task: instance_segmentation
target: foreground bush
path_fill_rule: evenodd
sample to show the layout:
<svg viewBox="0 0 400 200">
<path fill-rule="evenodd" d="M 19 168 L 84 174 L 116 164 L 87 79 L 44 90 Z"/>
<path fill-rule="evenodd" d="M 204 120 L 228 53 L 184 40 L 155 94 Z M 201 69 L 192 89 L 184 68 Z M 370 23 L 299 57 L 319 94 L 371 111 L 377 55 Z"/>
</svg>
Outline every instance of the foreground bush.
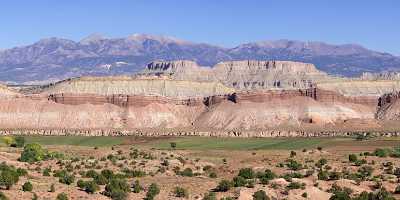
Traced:
<svg viewBox="0 0 400 200">
<path fill-rule="evenodd" d="M 65 193 L 61 193 L 57 195 L 56 200 L 68 200 L 69 199 L 67 194 Z"/>
<path fill-rule="evenodd" d="M 146 194 L 145 200 L 153 200 L 155 197 L 156 196 L 160 193 L 160 190 L 157 184 L 153 183 L 149 186 L 147 193 Z"/>
<path fill-rule="evenodd" d="M 32 184 L 28 181 L 29 182 L 25 182 L 22 187 L 23 192 L 24 191 L 31 192 L 33 188 Z"/>
<path fill-rule="evenodd" d="M 184 188 L 180 187 L 176 187 L 174 190 L 174 193 L 176 197 L 188 198 L 189 196 L 189 195 L 188 191 Z"/>
<path fill-rule="evenodd" d="M 128 191 L 129 193 L 130 191 L 130 187 L 126 180 L 122 179 L 111 179 L 109 183 L 106 185 L 104 194 L 114 200 L 122 200 L 126 199 Z"/>
<path fill-rule="evenodd" d="M 30 163 L 40 161 L 44 159 L 45 157 L 45 151 L 42 147 L 41 145 L 34 143 L 32 144 L 27 144 L 24 148 L 23 152 L 21 154 L 20 160 L 23 162 L 28 162 Z"/>
<path fill-rule="evenodd" d="M 260 190 L 256 192 L 252 195 L 253 199 L 254 200 L 270 200 L 270 198 L 266 195 L 265 191 L 261 190 Z"/>
</svg>

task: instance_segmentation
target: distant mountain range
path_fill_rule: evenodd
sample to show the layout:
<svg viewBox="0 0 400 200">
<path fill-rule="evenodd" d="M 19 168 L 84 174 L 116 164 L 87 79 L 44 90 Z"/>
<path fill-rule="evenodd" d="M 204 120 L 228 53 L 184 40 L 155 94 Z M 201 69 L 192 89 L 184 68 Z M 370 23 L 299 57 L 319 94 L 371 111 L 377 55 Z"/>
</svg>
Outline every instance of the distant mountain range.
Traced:
<svg viewBox="0 0 400 200">
<path fill-rule="evenodd" d="M 255 60 L 284 60 L 305 62 L 315 64 L 317 68 L 331 74 L 346 76 L 357 76 L 364 72 L 400 71 L 400 57 L 385 53 L 370 50 L 358 45 L 351 44 L 339 45 L 333 45 L 320 42 L 306 42 L 287 40 L 266 41 L 243 44 L 233 48 L 225 48 L 209 44 L 189 42 L 170 37 L 139 34 L 135 34 L 124 38 L 108 39 L 95 34 L 77 42 L 65 39 L 55 38 L 43 39 L 31 45 L 4 50 L 0 50 L 0 81 L 12 83 L 25 83 L 58 80 L 73 77 L 87 75 L 111 75 L 130 74 L 142 70 L 147 63 L 156 60 L 175 60 L 182 59 L 195 61 L 204 66 L 212 66 L 221 61 L 254 59 Z"/>
</svg>

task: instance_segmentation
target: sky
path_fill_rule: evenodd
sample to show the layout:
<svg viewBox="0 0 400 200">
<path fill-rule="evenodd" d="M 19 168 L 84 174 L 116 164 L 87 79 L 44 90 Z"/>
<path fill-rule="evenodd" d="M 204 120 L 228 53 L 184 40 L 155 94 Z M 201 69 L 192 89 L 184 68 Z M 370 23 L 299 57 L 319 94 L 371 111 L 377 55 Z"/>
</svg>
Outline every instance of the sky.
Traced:
<svg viewBox="0 0 400 200">
<path fill-rule="evenodd" d="M 248 42 L 267 40 L 286 39 L 308 41 L 321 41 L 334 44 L 355 43 L 374 50 L 400 55 L 400 0 L 258 0 L 33 0 L 5 0 L 0 2 L 0 50 L 33 43 L 41 39 L 51 37 L 59 37 L 78 41 L 94 32 L 111 38 L 118 37 L 124 37 L 136 33 L 140 33 L 171 36 L 190 41 L 208 43 L 226 47 L 232 47 L 236 45 Z"/>
</svg>

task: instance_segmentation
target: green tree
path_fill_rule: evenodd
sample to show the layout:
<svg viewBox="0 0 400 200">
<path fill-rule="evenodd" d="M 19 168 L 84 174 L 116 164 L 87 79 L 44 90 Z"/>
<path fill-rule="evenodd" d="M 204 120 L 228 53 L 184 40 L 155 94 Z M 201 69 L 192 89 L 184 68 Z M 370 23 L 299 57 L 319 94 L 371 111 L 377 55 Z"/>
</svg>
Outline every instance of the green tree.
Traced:
<svg viewBox="0 0 400 200">
<path fill-rule="evenodd" d="M 154 183 L 150 184 L 150 185 L 146 194 L 145 200 L 153 200 L 155 197 L 156 196 L 160 193 L 160 190 L 157 184 Z"/>
<path fill-rule="evenodd" d="M 33 188 L 32 184 L 28 181 L 29 182 L 25 182 L 22 187 L 22 190 L 27 192 L 31 192 L 33 189 Z"/>
<path fill-rule="evenodd" d="M 232 183 L 230 181 L 226 180 L 221 180 L 217 186 L 215 190 L 221 192 L 225 192 L 229 190 L 230 190 L 231 186 L 232 188 Z"/>
<path fill-rule="evenodd" d="M 254 200 L 270 200 L 270 198 L 266 195 L 265 191 L 261 190 L 257 191 L 252 195 L 253 199 Z"/>
<path fill-rule="evenodd" d="M 141 184 L 140 186 L 139 180 L 135 180 L 134 184 L 133 185 L 133 192 L 136 193 L 140 193 L 140 192 L 142 189 Z"/>
<path fill-rule="evenodd" d="M 0 176 L 0 186 L 4 186 L 8 191 L 11 187 L 12 186 L 18 182 L 19 178 L 18 174 L 17 173 L 14 169 L 8 168 L 6 169 L 1 171 Z"/>
<path fill-rule="evenodd" d="M 97 183 L 93 181 L 90 181 L 86 182 L 84 189 L 86 192 L 92 194 L 99 190 L 101 188 L 96 184 Z"/>
<path fill-rule="evenodd" d="M 244 178 L 240 176 L 237 176 L 233 178 L 233 186 L 236 187 L 243 187 L 247 184 L 247 180 Z"/>
<path fill-rule="evenodd" d="M 75 179 L 75 176 L 73 174 L 69 174 L 67 173 L 63 175 L 64 176 L 59 177 L 59 182 L 65 184 L 69 185 L 73 183 L 74 183 Z"/>
<path fill-rule="evenodd" d="M 105 195 L 113 199 L 114 200 L 122 200 L 126 199 L 128 191 L 129 192 L 130 192 L 130 188 L 128 183 L 127 183 L 125 179 L 111 179 L 109 183 L 106 185 L 105 190 Z"/>
<path fill-rule="evenodd" d="M 57 195 L 56 200 L 68 200 L 69 199 L 67 194 L 65 193 L 61 193 Z"/>
<path fill-rule="evenodd" d="M 189 193 L 185 188 L 179 187 L 175 187 L 174 192 L 175 196 L 178 197 L 187 198 L 189 197 Z"/>
<path fill-rule="evenodd" d="M 24 146 L 25 142 L 25 138 L 21 136 L 17 136 L 16 138 L 15 136 L 15 146 L 19 148 L 25 147 Z"/>
<path fill-rule="evenodd" d="M 350 162 L 354 162 L 353 163 L 357 161 L 358 160 L 357 155 L 353 154 L 350 154 L 348 158 Z"/>
<path fill-rule="evenodd" d="M 176 149 L 177 145 L 177 143 L 175 142 L 171 142 L 170 145 L 172 149 Z"/>
<path fill-rule="evenodd" d="M 36 143 L 31 143 L 33 144 L 29 144 L 25 145 L 23 152 L 21 154 L 20 160 L 23 162 L 28 162 L 30 163 L 40 161 L 44 159 L 45 157 L 45 151 L 40 145 Z"/>
<path fill-rule="evenodd" d="M 243 168 L 239 170 L 239 172 L 238 176 L 242 177 L 246 179 L 251 179 L 255 177 L 255 173 L 252 168 Z"/>
</svg>

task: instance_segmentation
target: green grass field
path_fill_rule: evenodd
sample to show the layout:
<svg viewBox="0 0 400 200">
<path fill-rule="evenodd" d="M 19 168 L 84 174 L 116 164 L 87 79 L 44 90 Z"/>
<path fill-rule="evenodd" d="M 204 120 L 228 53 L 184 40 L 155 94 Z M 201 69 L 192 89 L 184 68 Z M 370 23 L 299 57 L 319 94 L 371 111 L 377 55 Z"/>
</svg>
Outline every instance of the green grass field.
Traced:
<svg viewBox="0 0 400 200">
<path fill-rule="evenodd" d="M 105 146 L 110 146 L 122 144 L 123 140 L 123 138 L 119 137 L 96 137 L 74 136 L 25 136 L 25 143 L 38 143 L 44 145 L 63 145 L 84 146 L 89 146 L 93 147 L 96 146 L 100 147 Z"/>
<path fill-rule="evenodd" d="M 99 147 L 104 147 L 116 145 L 129 145 L 140 146 L 149 148 L 164 149 L 170 149 L 170 143 L 174 141 L 177 145 L 176 149 L 187 150 L 290 150 L 309 149 L 319 147 L 333 147 L 337 146 L 352 147 L 362 146 L 363 147 L 370 147 L 375 146 L 379 147 L 400 146 L 400 139 L 395 137 L 389 138 L 379 138 L 366 141 L 357 141 L 352 138 L 274 138 L 226 138 L 204 137 L 161 137 L 155 138 L 147 137 L 96 137 L 74 136 L 25 136 L 26 143 L 38 143 L 44 145 L 63 145 Z M 2 137 L 0 137 L 0 146 L 5 146 L 2 142 Z"/>
<path fill-rule="evenodd" d="M 315 148 L 319 146 L 324 147 L 329 145 L 333 142 L 338 142 L 352 140 L 349 138 L 216 138 L 208 137 L 210 138 L 202 137 L 186 137 L 182 138 L 175 138 L 158 141 L 154 142 L 151 146 L 155 148 L 162 149 L 169 149 L 171 142 L 177 142 L 177 149 L 200 150 L 214 149 L 237 150 L 272 150 L 276 149 L 287 150 L 309 148 Z"/>
</svg>

